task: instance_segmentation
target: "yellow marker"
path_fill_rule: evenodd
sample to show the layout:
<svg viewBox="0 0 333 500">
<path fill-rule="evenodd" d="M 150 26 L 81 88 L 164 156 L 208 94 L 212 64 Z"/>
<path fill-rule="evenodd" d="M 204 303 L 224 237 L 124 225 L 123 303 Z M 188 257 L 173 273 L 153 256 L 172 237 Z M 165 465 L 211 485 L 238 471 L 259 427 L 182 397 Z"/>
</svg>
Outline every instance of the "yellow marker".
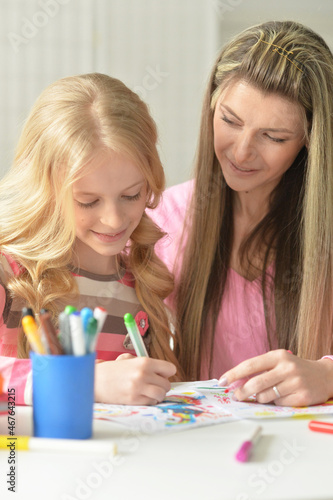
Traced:
<svg viewBox="0 0 333 500">
<path fill-rule="evenodd" d="M 47 354 L 42 344 L 38 328 L 33 317 L 27 315 L 22 318 L 22 326 L 24 331 L 33 350 L 34 351 L 40 354 Z"/>
<path fill-rule="evenodd" d="M 116 443 L 110 440 L 102 440 L 90 439 L 84 440 L 49 438 L 36 438 L 28 436 L 16 436 L 0 435 L 0 449 L 15 450 L 23 450 L 47 452 L 50 451 L 66 453 L 68 452 L 81 453 L 85 452 L 90 453 L 116 455 L 117 453 L 117 447 Z"/>
</svg>

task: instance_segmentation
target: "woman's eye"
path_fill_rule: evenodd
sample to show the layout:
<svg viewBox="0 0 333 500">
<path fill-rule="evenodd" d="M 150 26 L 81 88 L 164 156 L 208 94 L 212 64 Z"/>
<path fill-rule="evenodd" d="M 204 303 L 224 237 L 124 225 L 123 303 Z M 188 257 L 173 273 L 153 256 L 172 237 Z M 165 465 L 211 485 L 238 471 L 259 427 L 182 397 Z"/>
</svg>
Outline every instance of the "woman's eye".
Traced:
<svg viewBox="0 0 333 500">
<path fill-rule="evenodd" d="M 228 124 L 234 124 L 234 122 L 232 121 L 224 115 L 223 115 L 221 119 L 227 123 Z"/>
<path fill-rule="evenodd" d="M 267 137 L 271 140 L 278 143 L 282 143 L 285 142 L 285 139 L 276 138 L 272 137 L 271 136 L 267 134 Z"/>
<path fill-rule="evenodd" d="M 141 195 L 141 191 L 139 191 L 136 195 L 130 196 L 128 196 L 124 195 L 124 199 L 128 200 L 129 201 L 135 201 L 140 199 Z"/>
</svg>

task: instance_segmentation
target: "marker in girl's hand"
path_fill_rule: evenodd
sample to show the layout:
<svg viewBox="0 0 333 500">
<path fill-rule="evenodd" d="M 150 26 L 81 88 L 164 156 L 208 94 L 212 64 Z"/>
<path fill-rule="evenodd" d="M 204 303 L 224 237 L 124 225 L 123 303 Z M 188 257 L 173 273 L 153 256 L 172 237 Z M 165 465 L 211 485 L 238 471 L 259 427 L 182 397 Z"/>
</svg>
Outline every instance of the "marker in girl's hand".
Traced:
<svg viewBox="0 0 333 500">
<path fill-rule="evenodd" d="M 130 313 L 126 313 L 124 317 L 124 322 L 132 343 L 137 356 L 140 357 L 148 357 L 148 353 L 134 318 Z"/>
</svg>

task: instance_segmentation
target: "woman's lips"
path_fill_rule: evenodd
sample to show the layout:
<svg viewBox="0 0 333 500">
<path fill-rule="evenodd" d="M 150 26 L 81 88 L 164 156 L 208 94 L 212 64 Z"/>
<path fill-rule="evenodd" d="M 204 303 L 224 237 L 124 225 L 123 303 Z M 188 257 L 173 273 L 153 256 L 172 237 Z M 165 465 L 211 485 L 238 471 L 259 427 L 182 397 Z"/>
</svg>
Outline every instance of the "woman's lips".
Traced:
<svg viewBox="0 0 333 500">
<path fill-rule="evenodd" d="M 229 160 L 229 164 L 232 170 L 237 173 L 241 175 L 247 175 L 252 174 L 257 172 L 257 170 L 251 169 L 246 169 L 239 167 L 237 167 L 234 163 Z"/>
</svg>

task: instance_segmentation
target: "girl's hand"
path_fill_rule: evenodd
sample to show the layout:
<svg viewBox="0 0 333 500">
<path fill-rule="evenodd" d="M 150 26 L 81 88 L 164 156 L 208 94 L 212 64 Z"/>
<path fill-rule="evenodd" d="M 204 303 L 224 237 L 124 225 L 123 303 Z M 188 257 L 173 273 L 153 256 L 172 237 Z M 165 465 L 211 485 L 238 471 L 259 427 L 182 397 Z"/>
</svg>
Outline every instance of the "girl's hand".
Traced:
<svg viewBox="0 0 333 500">
<path fill-rule="evenodd" d="M 132 359 L 136 357 L 136 356 L 133 355 L 128 353 L 124 353 L 120 355 L 116 358 L 115 362 L 116 361 L 128 359 Z"/>
<path fill-rule="evenodd" d="M 224 374 L 219 381 L 220 386 L 227 386 L 234 391 L 234 398 L 240 401 L 247 399 L 255 393 L 257 402 L 262 403 L 268 403 L 274 401 L 276 405 L 291 406 L 306 406 L 323 403 L 333 396 L 333 362 L 329 358 L 316 361 L 306 360 L 295 356 L 282 348 L 244 361 Z M 278 398 L 273 388 L 277 388 Z"/>
<path fill-rule="evenodd" d="M 103 403 L 137 405 L 152 405 L 162 401 L 167 393 L 170 389 L 171 385 L 168 379 L 176 373 L 176 368 L 172 363 L 162 360 L 144 357 L 137 357 L 125 355 L 118 358 L 117 361 L 104 361 L 95 365 L 95 401 Z"/>
</svg>

